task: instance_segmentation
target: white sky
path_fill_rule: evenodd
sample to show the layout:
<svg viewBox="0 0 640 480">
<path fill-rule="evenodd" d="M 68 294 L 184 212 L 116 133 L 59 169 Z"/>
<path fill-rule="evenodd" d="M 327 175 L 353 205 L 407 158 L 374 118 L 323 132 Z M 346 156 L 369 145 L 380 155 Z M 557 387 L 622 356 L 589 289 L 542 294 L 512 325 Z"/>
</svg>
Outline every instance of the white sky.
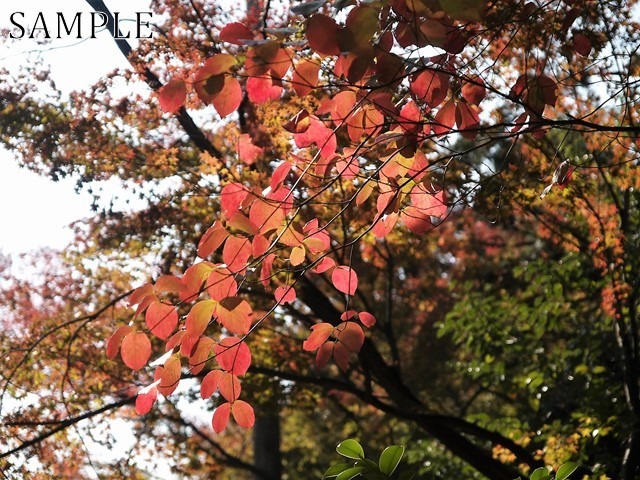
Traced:
<svg viewBox="0 0 640 480">
<path fill-rule="evenodd" d="M 91 197 L 87 194 L 78 195 L 74 193 L 74 180 L 65 180 L 56 183 L 18 167 L 10 153 L 0 149 L 0 253 L 9 254 L 21 253 L 46 246 L 62 248 L 72 239 L 71 232 L 66 226 L 72 222 L 90 214 Z M 60 89 L 65 92 L 84 88 L 118 66 L 125 66 L 126 62 L 107 32 L 103 31 L 97 34 L 97 38 L 80 41 L 76 39 L 56 39 L 42 54 L 45 61 L 51 65 L 53 78 Z M 85 0 L 23 0 L 19 2 L 1 0 L 0 5 L 0 28 L 13 27 L 9 18 L 13 12 L 24 12 L 24 16 L 14 17 L 27 29 L 35 24 L 38 13 L 42 12 L 53 37 L 56 24 L 56 12 L 61 11 L 71 21 L 75 12 L 90 12 L 89 7 Z M 29 51 L 39 47 L 25 38 L 7 46 L 0 41 L 0 67 L 10 68 L 29 60 Z M 105 4 L 113 11 L 120 11 L 122 19 L 135 17 L 135 11 L 148 11 L 149 0 L 105 0 Z M 88 27 L 89 17 L 83 17 L 84 27 Z M 123 31 L 128 24 L 122 23 Z"/>
</svg>

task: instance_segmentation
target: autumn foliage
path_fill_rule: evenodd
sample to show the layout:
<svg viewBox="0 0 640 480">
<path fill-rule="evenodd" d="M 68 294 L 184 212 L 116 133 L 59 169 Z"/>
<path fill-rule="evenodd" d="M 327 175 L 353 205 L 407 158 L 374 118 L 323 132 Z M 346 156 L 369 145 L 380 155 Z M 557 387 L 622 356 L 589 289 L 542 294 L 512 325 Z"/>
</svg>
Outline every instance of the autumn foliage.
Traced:
<svg viewBox="0 0 640 480">
<path fill-rule="evenodd" d="M 617 325 L 607 332 L 635 330 L 625 312 L 636 311 L 634 283 L 622 273 L 633 264 L 632 234 L 638 126 L 634 106 L 636 83 L 610 79 L 611 58 L 622 58 L 632 79 L 639 72 L 629 53 L 610 53 L 624 48 L 617 35 L 637 44 L 628 5 L 553 0 L 547 3 L 479 0 L 421 1 L 398 0 L 378 2 L 307 2 L 275 8 L 267 2 L 257 15 L 233 17 L 195 2 L 158 2 L 158 12 L 167 15 L 165 35 L 126 53 L 133 69 L 124 76 L 150 87 L 131 112 L 132 100 L 101 96 L 109 81 L 89 95 L 74 94 L 74 109 L 81 111 L 112 102 L 100 115 L 56 115 L 23 100 L 22 110 L 36 109 L 48 123 L 5 109 L 3 122 L 24 127 L 28 143 L 17 145 L 9 128 L 2 141 L 22 153 L 28 166 L 57 176 L 80 171 L 86 181 L 117 175 L 142 186 L 167 178 L 179 179 L 180 186 L 170 193 L 151 190 L 148 209 L 138 213 L 105 212 L 77 237 L 96 250 L 78 248 L 79 258 L 125 249 L 127 260 L 155 252 L 161 260 L 142 270 L 149 281 L 136 283 L 102 334 L 110 369 L 119 361 L 135 372 L 140 383 L 131 393 L 138 415 L 153 415 L 160 395 L 170 399 L 181 384 L 197 380 L 200 399 L 217 399 L 209 424 L 219 434 L 231 424 L 251 429 L 257 418 L 249 377 L 254 371 L 287 381 L 322 384 L 347 407 L 356 399 L 372 410 L 410 420 L 486 477 L 501 479 L 538 466 L 543 454 L 527 447 L 537 416 L 510 430 L 461 412 L 491 393 L 502 401 L 520 395 L 506 390 L 505 371 L 483 375 L 485 366 L 496 362 L 506 342 L 493 344 L 491 325 L 476 330 L 477 322 L 512 308 L 498 299 L 503 292 L 528 314 L 533 300 L 519 262 L 544 270 L 537 260 L 579 255 L 598 289 L 584 315 L 602 315 Z M 435 401 L 422 386 L 423 342 L 448 361 L 438 377 L 454 365 L 471 365 L 460 376 L 460 400 Z M 635 336 L 620 336 L 627 391 L 640 366 Z M 531 336 L 555 354 L 568 331 L 557 325 L 558 338 L 545 339 L 533 323 L 507 339 Z M 445 353 L 432 343 L 439 329 L 459 350 Z M 640 419 L 638 386 L 621 401 Z M 632 478 L 640 460 L 622 467 L 623 478 Z M 467 300 L 483 307 L 482 315 L 463 309 Z M 569 306 L 560 313 L 549 307 L 545 311 L 572 319 Z M 525 348 L 518 361 L 540 355 Z M 468 286 L 487 295 L 475 298 Z M 569 459 L 544 459 L 556 465 Z M 640 450 L 631 440 L 624 448 Z M 566 294 L 575 303 L 584 297 Z"/>
</svg>

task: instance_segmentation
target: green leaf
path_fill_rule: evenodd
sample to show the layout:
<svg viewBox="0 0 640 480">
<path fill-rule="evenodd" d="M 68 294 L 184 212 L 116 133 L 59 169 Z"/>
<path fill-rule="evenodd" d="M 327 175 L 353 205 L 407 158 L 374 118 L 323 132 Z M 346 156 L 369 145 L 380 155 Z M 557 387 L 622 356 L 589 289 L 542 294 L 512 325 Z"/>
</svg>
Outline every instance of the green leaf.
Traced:
<svg viewBox="0 0 640 480">
<path fill-rule="evenodd" d="M 556 480 L 564 480 L 568 478 L 579 466 L 579 464 L 575 462 L 569 462 L 560 466 L 555 476 Z"/>
<path fill-rule="evenodd" d="M 403 456 L 404 452 L 404 447 L 400 445 L 394 445 L 386 448 L 382 453 L 379 460 L 379 467 L 381 472 L 389 476 L 392 475 L 395 470 L 400 462 Z"/>
<path fill-rule="evenodd" d="M 351 468 L 351 464 L 347 463 L 338 463 L 329 467 L 323 476 L 323 480 L 325 478 L 330 478 L 335 477 L 342 473 L 344 471 L 350 468 Z"/>
<path fill-rule="evenodd" d="M 550 478 L 549 472 L 546 467 L 540 467 L 533 472 L 530 477 L 530 480 L 549 480 Z"/>
<path fill-rule="evenodd" d="M 338 444 L 336 450 L 339 454 L 347 458 L 356 459 L 364 459 L 364 451 L 362 447 L 356 440 L 352 439 L 348 439 Z"/>
<path fill-rule="evenodd" d="M 365 469 L 365 467 L 353 467 L 346 470 L 339 474 L 336 478 L 336 480 L 350 480 L 360 475 Z"/>
</svg>

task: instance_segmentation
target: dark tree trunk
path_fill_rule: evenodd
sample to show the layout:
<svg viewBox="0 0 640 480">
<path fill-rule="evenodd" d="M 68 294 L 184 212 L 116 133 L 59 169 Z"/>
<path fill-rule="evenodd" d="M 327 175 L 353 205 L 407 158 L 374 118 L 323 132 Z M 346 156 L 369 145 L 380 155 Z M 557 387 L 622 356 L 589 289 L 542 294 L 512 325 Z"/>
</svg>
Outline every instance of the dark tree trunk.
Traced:
<svg viewBox="0 0 640 480">
<path fill-rule="evenodd" d="M 279 418 L 276 413 L 271 415 L 263 415 L 257 416 L 253 429 L 254 461 L 254 466 L 265 474 L 261 476 L 254 476 L 254 480 L 279 480 L 281 477 L 282 464 L 280 450 L 280 433 Z"/>
</svg>

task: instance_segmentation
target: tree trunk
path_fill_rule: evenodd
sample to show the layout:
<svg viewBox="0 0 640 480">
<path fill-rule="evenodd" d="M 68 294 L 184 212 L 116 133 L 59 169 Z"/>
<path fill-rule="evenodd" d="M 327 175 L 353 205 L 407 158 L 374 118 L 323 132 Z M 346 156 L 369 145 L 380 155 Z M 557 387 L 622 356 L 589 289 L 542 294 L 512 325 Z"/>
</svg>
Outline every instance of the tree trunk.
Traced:
<svg viewBox="0 0 640 480">
<path fill-rule="evenodd" d="M 254 465 L 264 474 L 261 476 L 254 476 L 254 480 L 280 480 L 282 467 L 280 449 L 280 435 L 279 418 L 277 414 L 257 416 L 253 429 L 254 461 Z"/>
</svg>

